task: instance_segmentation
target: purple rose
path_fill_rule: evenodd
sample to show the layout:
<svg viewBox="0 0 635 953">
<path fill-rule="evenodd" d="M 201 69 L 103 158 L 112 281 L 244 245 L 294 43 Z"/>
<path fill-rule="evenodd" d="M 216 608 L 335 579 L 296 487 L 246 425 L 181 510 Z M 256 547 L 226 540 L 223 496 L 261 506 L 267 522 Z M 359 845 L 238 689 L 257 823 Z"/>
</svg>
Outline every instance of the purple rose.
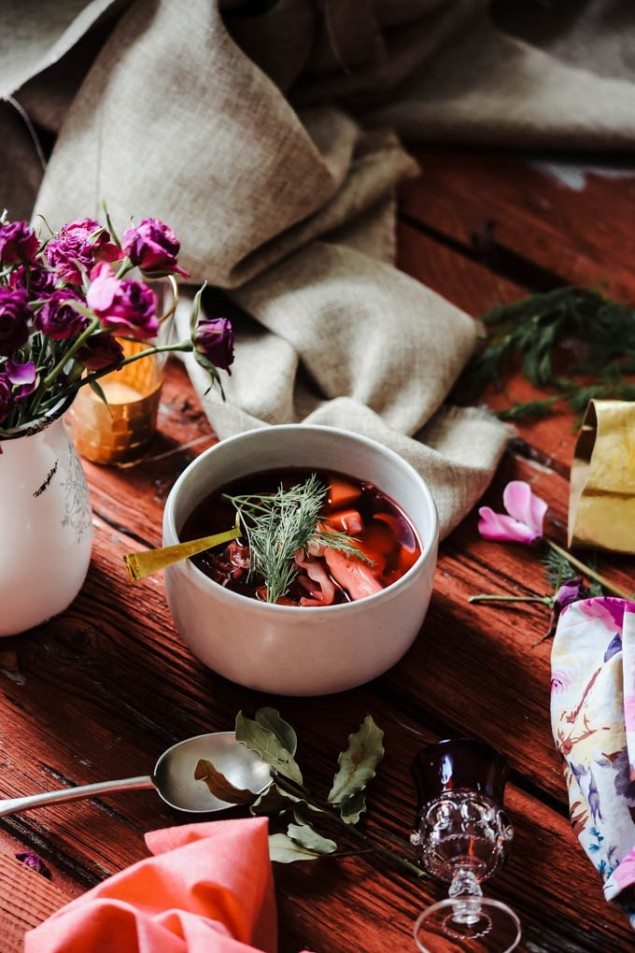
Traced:
<svg viewBox="0 0 635 953">
<path fill-rule="evenodd" d="M 122 258 L 122 252 L 115 244 L 111 243 L 110 234 L 102 224 L 96 220 L 88 218 L 68 222 L 60 229 L 59 237 L 76 239 L 89 246 L 94 260 L 113 261 Z"/>
<path fill-rule="evenodd" d="M 27 867 L 40 874 L 49 880 L 52 879 L 50 871 L 40 856 L 32 852 L 19 852 L 15 854 L 16 859 Z"/>
<path fill-rule="evenodd" d="M 122 240 L 122 251 L 133 263 L 147 273 L 160 274 L 177 273 L 187 277 L 187 273 L 179 267 L 176 260 L 180 250 L 180 242 L 170 227 L 158 219 L 150 218 L 142 220 L 138 226 L 129 229 L 124 232 Z"/>
<path fill-rule="evenodd" d="M 4 369 L 8 378 L 14 388 L 13 395 L 16 400 L 21 400 L 27 398 L 36 390 L 39 383 L 39 379 L 36 366 L 34 362 L 29 360 L 23 363 L 10 360 L 5 365 Z"/>
<path fill-rule="evenodd" d="M 156 316 L 156 301 L 154 293 L 144 284 L 135 280 L 119 280 L 107 263 L 99 263 L 91 273 L 91 283 L 86 296 L 86 303 L 109 329 L 143 340 L 153 337 L 158 332 L 159 322 Z"/>
<path fill-rule="evenodd" d="M 192 341 L 195 348 L 204 358 L 216 367 L 228 371 L 234 359 L 234 335 L 232 325 L 229 319 L 221 317 L 213 319 L 203 319 L 198 323 L 192 336 Z"/>
<path fill-rule="evenodd" d="M 92 247 L 86 240 L 71 234 L 62 236 L 60 232 L 60 237 L 51 240 L 47 245 L 44 253 L 47 261 L 54 270 L 58 278 L 63 282 L 81 286 L 83 273 L 88 273 L 93 265 Z"/>
<path fill-rule="evenodd" d="M 586 591 L 580 578 L 574 577 L 563 582 L 557 591 L 554 597 L 554 605 L 560 610 L 586 596 Z"/>
<path fill-rule="evenodd" d="M 65 340 L 81 332 L 87 326 L 87 318 L 82 315 L 67 302 L 71 300 L 80 300 L 78 295 L 68 289 L 59 289 L 49 296 L 34 317 L 34 324 L 37 329 L 50 338 L 57 341 Z"/>
<path fill-rule="evenodd" d="M 11 382 L 7 374 L 0 372 L 0 423 L 5 420 L 13 408 L 14 401 Z"/>
<path fill-rule="evenodd" d="M 4 287 L 0 287 L 0 356 L 10 356 L 28 340 L 28 324 L 29 312 L 27 306 L 28 297 L 25 289 L 11 289 Z"/>
<path fill-rule="evenodd" d="M 29 262 L 33 260 L 38 251 L 39 245 L 38 237 L 25 221 L 10 222 L 0 226 L 0 260 L 7 263 Z"/>
<path fill-rule="evenodd" d="M 28 270 L 23 266 L 19 266 L 12 271 L 9 277 L 9 283 L 11 287 L 30 290 L 32 294 L 40 298 L 52 293 L 55 289 L 55 273 L 37 265 L 32 265 Z"/>
<path fill-rule="evenodd" d="M 87 341 L 77 352 L 77 359 L 93 372 L 117 364 L 124 356 L 123 346 L 108 332 L 103 331 L 89 337 Z"/>
</svg>

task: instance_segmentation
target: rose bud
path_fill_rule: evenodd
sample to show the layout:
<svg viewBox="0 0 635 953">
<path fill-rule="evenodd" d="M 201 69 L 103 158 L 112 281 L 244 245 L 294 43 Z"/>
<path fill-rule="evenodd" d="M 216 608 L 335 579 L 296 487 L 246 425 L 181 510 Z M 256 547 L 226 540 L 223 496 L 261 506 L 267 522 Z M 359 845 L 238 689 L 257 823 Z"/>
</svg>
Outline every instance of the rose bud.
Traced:
<svg viewBox="0 0 635 953">
<path fill-rule="evenodd" d="M 0 225 L 0 260 L 6 263 L 31 262 L 35 257 L 39 248 L 39 241 L 37 236 L 26 221 L 18 221 Z"/>
<path fill-rule="evenodd" d="M 58 341 L 67 339 L 80 333 L 87 326 L 87 319 L 82 315 L 68 302 L 72 300 L 79 300 L 78 296 L 68 289 L 59 289 L 49 296 L 34 317 L 34 326 L 50 338 Z"/>
<path fill-rule="evenodd" d="M 91 272 L 92 281 L 86 296 L 87 305 L 109 329 L 143 340 L 153 337 L 158 332 L 159 322 L 156 316 L 156 301 L 154 293 L 143 283 L 133 280 L 119 280 L 107 263 L 99 263 Z"/>
<path fill-rule="evenodd" d="M 192 336 L 193 347 L 216 367 L 228 371 L 234 359 L 234 336 L 232 324 L 229 319 L 221 317 L 213 319 L 201 319 L 197 325 Z"/>
<path fill-rule="evenodd" d="M 170 227 L 158 219 L 149 218 L 142 220 L 138 226 L 129 229 L 124 232 L 122 240 L 122 252 L 135 265 L 145 272 L 151 274 L 162 275 L 176 273 L 186 277 L 188 273 L 179 267 L 176 260 L 180 250 L 180 242 Z"/>
<path fill-rule="evenodd" d="M 28 270 L 23 266 L 19 266 L 12 271 L 9 277 L 9 286 L 15 288 L 21 288 L 29 290 L 38 297 L 42 298 L 55 291 L 55 275 L 53 272 L 33 264 Z"/>
<path fill-rule="evenodd" d="M 14 401 L 11 382 L 7 374 L 0 372 L 0 422 L 4 421 L 14 407 Z"/>
<path fill-rule="evenodd" d="M 14 396 L 16 400 L 21 400 L 30 396 L 37 388 L 39 380 L 35 363 L 29 360 L 23 363 L 10 360 L 5 365 L 4 370 L 14 388 Z"/>
<path fill-rule="evenodd" d="M 113 261 L 122 258 L 122 251 L 111 240 L 109 232 L 101 223 L 94 219 L 87 218 L 69 222 L 61 228 L 59 233 L 60 237 L 71 237 L 89 246 L 94 260 Z"/>
<path fill-rule="evenodd" d="M 13 388 L 8 374 L 4 374 L 0 372 L 0 423 L 7 418 L 13 409 L 14 400 L 13 399 Z"/>
<path fill-rule="evenodd" d="M 564 581 L 561 584 L 554 597 L 554 606 L 561 610 L 567 606 L 585 597 L 586 591 L 582 584 L 582 580 L 578 577 L 574 577 Z"/>
<path fill-rule="evenodd" d="M 60 237 L 53 239 L 47 244 L 44 254 L 47 261 L 54 270 L 58 279 L 65 283 L 81 286 L 83 274 L 88 273 L 93 265 L 92 247 L 88 242 L 81 238 L 71 234 L 67 235 L 60 235 Z"/>
<path fill-rule="evenodd" d="M 108 332 L 104 331 L 93 334 L 77 352 L 76 357 L 82 363 L 92 372 L 116 365 L 124 356 L 123 346 Z"/>
<path fill-rule="evenodd" d="M 28 324 L 29 312 L 27 306 L 28 297 L 26 291 L 22 289 L 12 289 L 0 287 L 0 356 L 11 356 L 16 350 L 28 341 Z"/>
</svg>

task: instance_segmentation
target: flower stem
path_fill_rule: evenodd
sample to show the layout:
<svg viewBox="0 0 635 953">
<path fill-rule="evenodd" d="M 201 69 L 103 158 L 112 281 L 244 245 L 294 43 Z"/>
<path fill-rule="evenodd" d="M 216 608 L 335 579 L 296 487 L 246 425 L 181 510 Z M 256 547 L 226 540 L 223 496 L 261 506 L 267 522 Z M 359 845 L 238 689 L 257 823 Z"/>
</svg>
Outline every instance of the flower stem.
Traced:
<svg viewBox="0 0 635 953">
<path fill-rule="evenodd" d="M 161 353 L 191 350 L 191 341 L 185 340 L 174 344 L 168 345 L 153 346 L 126 358 L 122 361 L 115 365 L 111 365 L 100 370 L 89 374 L 74 385 L 62 392 L 61 397 L 70 395 L 84 385 L 90 384 L 98 379 L 146 357 Z"/>
<path fill-rule="evenodd" d="M 533 602 L 551 606 L 553 601 L 552 597 L 548 596 L 514 596 L 503 594 L 478 594 L 467 598 L 469 603 L 495 602 L 528 603 Z"/>
<path fill-rule="evenodd" d="M 635 599 L 635 593 L 629 594 L 612 583 L 606 578 L 578 559 L 566 550 L 547 537 L 543 537 L 544 542 L 555 552 L 569 561 L 569 563 L 589 577 L 593 579 L 614 595 L 629 601 Z"/>
<path fill-rule="evenodd" d="M 333 810 L 330 805 L 313 798 L 305 787 L 277 774 L 274 781 L 279 787 L 296 796 L 301 796 L 308 804 L 338 823 L 345 831 L 357 840 L 364 844 L 366 848 L 385 858 L 388 863 L 411 876 L 415 875 L 419 879 L 425 875 L 423 870 L 396 852 L 382 846 L 378 844 L 351 824 L 346 823 L 337 811 Z"/>
<path fill-rule="evenodd" d="M 99 327 L 100 321 L 96 316 L 75 340 L 69 349 L 62 356 L 58 362 L 44 380 L 43 385 L 44 392 L 55 380 L 63 370 L 67 363 L 77 352 L 94 331 Z"/>
</svg>

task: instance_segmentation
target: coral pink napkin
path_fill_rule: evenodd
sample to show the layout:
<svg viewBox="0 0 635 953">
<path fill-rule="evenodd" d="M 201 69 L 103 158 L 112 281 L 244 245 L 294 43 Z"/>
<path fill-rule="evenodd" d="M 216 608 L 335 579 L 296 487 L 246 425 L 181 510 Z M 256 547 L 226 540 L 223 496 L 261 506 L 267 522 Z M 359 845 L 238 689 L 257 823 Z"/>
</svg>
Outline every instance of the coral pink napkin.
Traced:
<svg viewBox="0 0 635 953">
<path fill-rule="evenodd" d="M 25 937 L 25 953 L 245 953 L 256 950 L 274 953 L 277 947 L 277 925 L 272 873 L 268 849 L 268 823 L 266 817 L 202 823 L 150 832 L 145 840 L 153 855 L 113 876 L 63 908 Z"/>
</svg>

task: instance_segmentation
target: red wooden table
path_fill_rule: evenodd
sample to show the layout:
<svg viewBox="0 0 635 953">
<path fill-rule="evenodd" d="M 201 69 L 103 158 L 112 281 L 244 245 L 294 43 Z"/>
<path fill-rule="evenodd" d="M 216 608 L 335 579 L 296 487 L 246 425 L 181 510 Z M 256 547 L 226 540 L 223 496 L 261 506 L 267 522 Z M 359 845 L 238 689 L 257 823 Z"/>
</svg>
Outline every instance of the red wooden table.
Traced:
<svg viewBox="0 0 635 953">
<path fill-rule="evenodd" d="M 385 731 L 386 758 L 370 791 L 368 829 L 378 840 L 387 834 L 407 835 L 413 822 L 414 796 L 409 763 L 426 740 L 459 733 L 481 736 L 507 753 L 513 768 L 507 803 L 517 831 L 512 860 L 486 891 L 512 904 L 524 922 L 523 950 L 533 953 L 631 950 L 634 940 L 619 910 L 604 903 L 600 882 L 581 851 L 568 822 L 566 792 L 549 725 L 549 642 L 536 645 L 548 624 L 543 606 L 506 610 L 466 604 L 478 590 L 540 595 L 548 590 L 539 560 L 525 549 L 480 541 L 472 513 L 442 546 L 429 617 L 414 647 L 396 668 L 369 686 L 335 697 L 301 700 L 264 697 L 226 682 L 195 662 L 174 632 L 159 578 L 133 589 L 121 570 L 124 552 L 160 543 L 162 506 L 173 481 L 191 459 L 215 441 L 182 368 L 174 364 L 169 373 L 161 408 L 159 438 L 145 462 L 125 472 L 86 466 L 92 493 L 96 534 L 93 562 L 84 590 L 67 613 L 27 636 L 5 641 L 0 648 L 0 721 L 1 795 L 7 797 L 147 772 L 163 749 L 180 738 L 205 731 L 232 728 L 236 712 L 272 703 L 299 729 L 301 762 L 311 783 L 328 785 L 340 746 L 368 711 Z M 531 291 L 573 281 L 591 286 L 601 282 L 620 297 L 634 302 L 632 217 L 635 210 L 635 178 L 605 178 L 592 173 L 579 191 L 528 160 L 492 151 L 417 148 L 423 174 L 402 190 L 399 229 L 400 267 L 473 314 Z M 23 932 L 64 901 L 146 854 L 141 833 L 180 820 L 150 792 L 137 792 L 26 813 L 0 821 L 0 953 L 21 950 Z M 414 884 L 360 856 L 276 868 L 282 953 L 411 950 L 411 926 L 420 908 L 443 893 L 428 881 Z M 524 478 L 550 502 L 549 531 L 563 540 L 574 429 L 571 417 L 562 412 L 547 420 L 520 426 L 486 500 L 495 506 L 508 479 Z M 517 378 L 488 401 L 493 408 L 534 395 L 528 384 Z M 13 852 L 27 849 L 41 854 L 52 872 L 52 883 L 16 862 Z M 600 567 L 627 589 L 633 560 L 605 557 Z"/>
</svg>

